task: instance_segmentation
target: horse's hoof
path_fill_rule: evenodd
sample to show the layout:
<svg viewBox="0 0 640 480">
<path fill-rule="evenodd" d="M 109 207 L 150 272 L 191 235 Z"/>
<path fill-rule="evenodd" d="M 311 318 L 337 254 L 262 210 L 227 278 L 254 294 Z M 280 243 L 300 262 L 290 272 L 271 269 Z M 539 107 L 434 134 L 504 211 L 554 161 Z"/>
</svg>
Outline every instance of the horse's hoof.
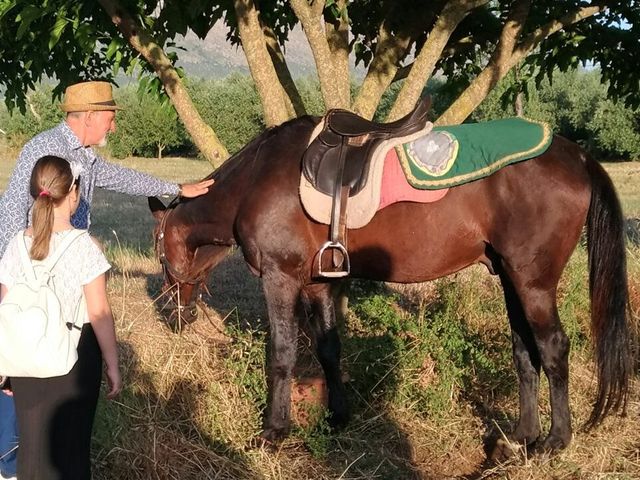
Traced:
<svg viewBox="0 0 640 480">
<path fill-rule="evenodd" d="M 247 450 L 254 450 L 263 449 L 271 453 L 275 452 L 279 448 L 277 444 L 266 439 L 259 435 L 252 438 L 247 446 Z"/>
<path fill-rule="evenodd" d="M 249 449 L 265 449 L 271 451 L 277 451 L 287 434 L 286 429 L 265 429 L 261 434 L 249 441 Z"/>
<path fill-rule="evenodd" d="M 554 455 L 558 453 L 569 445 L 569 441 L 554 435 L 550 435 L 536 447 L 535 453 L 538 454 L 550 455 L 550 456 Z"/>
<path fill-rule="evenodd" d="M 524 451 L 524 446 L 521 444 L 509 439 L 499 438 L 495 440 L 495 444 L 491 450 L 489 458 L 492 462 L 499 463 L 503 463 L 509 460 L 519 453 Z"/>
<path fill-rule="evenodd" d="M 343 429 L 348 423 L 350 419 L 350 416 L 348 412 L 332 412 L 327 420 L 329 425 L 332 429 L 337 431 Z"/>
</svg>

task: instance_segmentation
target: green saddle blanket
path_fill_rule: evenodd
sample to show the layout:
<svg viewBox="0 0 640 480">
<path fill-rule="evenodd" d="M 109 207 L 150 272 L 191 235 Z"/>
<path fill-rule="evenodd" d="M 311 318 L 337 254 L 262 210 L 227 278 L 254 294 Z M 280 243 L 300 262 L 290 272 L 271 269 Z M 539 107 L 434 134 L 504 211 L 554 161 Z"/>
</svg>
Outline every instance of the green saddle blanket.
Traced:
<svg viewBox="0 0 640 480">
<path fill-rule="evenodd" d="M 504 166 L 532 158 L 541 154 L 548 148 L 552 139 L 551 129 L 546 123 L 518 118 L 509 118 L 474 124 L 465 124 L 454 126 L 435 127 L 429 134 L 395 148 L 408 182 L 415 188 L 422 189 L 442 189 L 467 183 L 488 176 Z"/>
</svg>

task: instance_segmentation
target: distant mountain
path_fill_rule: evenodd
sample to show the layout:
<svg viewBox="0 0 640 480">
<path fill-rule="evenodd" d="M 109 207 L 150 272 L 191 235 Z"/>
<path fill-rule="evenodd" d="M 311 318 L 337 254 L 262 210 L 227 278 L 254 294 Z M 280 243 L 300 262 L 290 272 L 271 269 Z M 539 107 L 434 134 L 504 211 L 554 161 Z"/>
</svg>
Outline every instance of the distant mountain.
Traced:
<svg viewBox="0 0 640 480">
<path fill-rule="evenodd" d="M 178 46 L 183 47 L 186 51 L 178 50 L 178 66 L 182 67 L 191 76 L 206 78 L 219 78 L 227 76 L 231 72 L 248 72 L 248 67 L 244 53 L 241 47 L 232 46 L 226 39 L 226 28 L 220 21 L 210 32 L 206 39 L 201 40 L 191 33 L 176 42 Z M 302 31 L 292 32 L 291 39 L 287 44 L 285 55 L 290 69 L 294 77 L 307 76 L 315 74 L 315 67 L 311 51 Z"/>
<path fill-rule="evenodd" d="M 179 47 L 183 47 L 186 51 L 178 50 L 179 61 L 177 65 L 185 69 L 188 75 L 203 78 L 222 78 L 233 72 L 249 72 L 245 56 L 241 47 L 234 47 L 226 39 L 226 27 L 220 22 L 213 28 L 205 39 L 201 40 L 191 33 L 176 42 Z M 290 35 L 284 51 L 288 66 L 294 78 L 316 76 L 316 69 L 311 50 L 304 34 L 300 29 L 295 29 Z M 355 69 L 355 75 L 360 77 L 364 75 L 363 68 Z"/>
</svg>

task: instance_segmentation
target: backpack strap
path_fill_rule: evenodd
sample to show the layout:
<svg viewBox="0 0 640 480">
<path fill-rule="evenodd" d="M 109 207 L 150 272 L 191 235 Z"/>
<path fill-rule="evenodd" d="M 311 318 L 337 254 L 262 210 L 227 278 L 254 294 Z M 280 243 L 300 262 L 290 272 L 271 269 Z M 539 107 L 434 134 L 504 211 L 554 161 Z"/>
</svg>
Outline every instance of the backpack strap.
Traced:
<svg viewBox="0 0 640 480">
<path fill-rule="evenodd" d="M 43 263 L 48 271 L 52 271 L 54 267 L 58 261 L 73 242 L 83 235 L 88 233 L 86 230 L 74 229 L 67 233 L 61 243 L 52 254 L 49 255 L 47 259 Z"/>
<path fill-rule="evenodd" d="M 43 261 L 41 265 L 49 272 L 51 272 L 58 261 L 71 244 L 81 236 L 89 233 L 85 230 L 75 229 L 69 232 L 64 238 L 61 243 L 47 259 Z M 22 263 L 24 271 L 27 276 L 29 281 L 33 281 L 37 280 L 37 276 L 27 248 L 25 236 L 23 230 L 22 239 L 18 243 L 18 248 L 20 259 Z"/>
<path fill-rule="evenodd" d="M 20 241 L 18 241 L 18 251 L 21 262 L 23 266 L 23 270 L 28 278 L 28 281 L 35 281 L 37 277 L 26 245 L 26 239 L 25 232 L 23 229 Z"/>
</svg>

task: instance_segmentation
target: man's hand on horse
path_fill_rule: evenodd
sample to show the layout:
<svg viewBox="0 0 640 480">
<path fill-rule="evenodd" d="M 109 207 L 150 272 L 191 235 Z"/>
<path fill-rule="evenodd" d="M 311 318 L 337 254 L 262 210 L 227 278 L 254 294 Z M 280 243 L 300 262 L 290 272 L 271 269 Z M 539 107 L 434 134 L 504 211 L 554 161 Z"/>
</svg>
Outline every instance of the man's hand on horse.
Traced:
<svg viewBox="0 0 640 480">
<path fill-rule="evenodd" d="M 210 186 L 213 185 L 214 181 L 212 178 L 208 180 L 204 180 L 196 183 L 184 184 L 180 184 L 180 196 L 188 198 L 192 198 L 197 197 L 204 194 L 208 192 Z"/>
</svg>

